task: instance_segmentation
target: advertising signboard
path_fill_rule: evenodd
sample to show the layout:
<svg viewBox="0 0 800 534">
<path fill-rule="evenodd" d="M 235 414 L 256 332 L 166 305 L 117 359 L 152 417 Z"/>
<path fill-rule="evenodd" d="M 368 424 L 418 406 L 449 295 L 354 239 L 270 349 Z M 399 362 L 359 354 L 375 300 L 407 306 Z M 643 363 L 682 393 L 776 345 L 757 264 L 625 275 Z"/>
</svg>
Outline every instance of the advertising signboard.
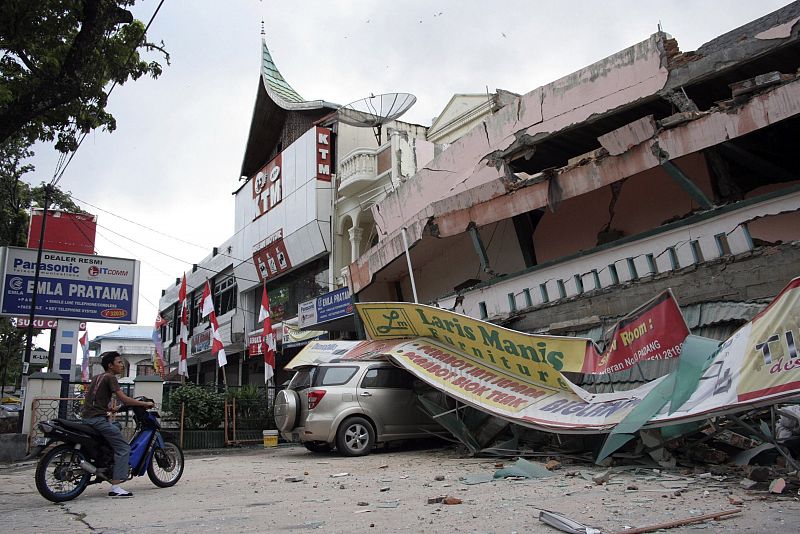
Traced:
<svg viewBox="0 0 800 534">
<path fill-rule="evenodd" d="M 344 287 L 299 304 L 298 313 L 298 322 L 300 329 L 317 324 L 323 323 L 344 317 L 353 313 L 353 304 L 348 287 Z"/>
<path fill-rule="evenodd" d="M 137 320 L 138 306 L 139 264 L 137 260 L 52 251 L 44 251 L 41 260 L 35 315 L 41 318 L 59 318 L 122 324 L 134 324 Z M 2 289 L 0 293 L 0 315 L 24 316 L 30 314 L 37 257 L 37 250 L 12 247 L 0 248 L 0 270 Z"/>
<path fill-rule="evenodd" d="M 283 239 L 282 231 L 278 231 L 260 243 L 260 247 L 253 255 L 253 260 L 256 267 L 259 278 L 262 283 L 265 281 L 291 269 L 292 267 L 291 261 Z"/>
<path fill-rule="evenodd" d="M 69 213 L 56 210 L 48 212 L 47 222 L 45 226 L 44 249 L 87 254 L 93 254 L 96 234 L 96 216 L 88 214 Z M 33 209 L 31 216 L 27 244 L 27 248 L 38 248 L 43 218 L 43 209 Z"/>
</svg>

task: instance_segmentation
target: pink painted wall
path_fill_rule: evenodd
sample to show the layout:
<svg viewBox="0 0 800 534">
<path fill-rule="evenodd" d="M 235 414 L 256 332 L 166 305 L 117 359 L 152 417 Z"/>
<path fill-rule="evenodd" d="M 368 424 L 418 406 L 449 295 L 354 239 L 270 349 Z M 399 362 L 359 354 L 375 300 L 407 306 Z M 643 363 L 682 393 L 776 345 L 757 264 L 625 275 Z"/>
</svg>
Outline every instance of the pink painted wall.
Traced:
<svg viewBox="0 0 800 534">
<path fill-rule="evenodd" d="M 753 220 L 747 223 L 747 227 L 752 238 L 766 241 L 771 243 L 796 241 L 800 239 L 800 205 L 797 210 L 790 213 L 784 213 Z M 790 186 L 800 184 L 800 181 L 778 184 L 772 184 L 758 188 L 748 193 L 745 197 L 752 198 L 773 191 L 783 189 Z"/>
<path fill-rule="evenodd" d="M 537 227 L 535 234 L 537 260 L 541 263 L 593 248 L 597 245 L 598 234 L 609 221 L 609 207 L 612 197 L 610 185 L 572 198 L 561 203 L 554 214 L 548 210 Z M 661 168 L 653 168 L 624 180 L 615 208 L 611 228 L 624 232 L 624 236 L 634 235 L 660 226 L 667 220 L 685 215 L 699 207 L 683 189 Z M 702 154 L 693 154 L 674 161 L 711 200 L 712 198 L 710 178 Z"/>
<path fill-rule="evenodd" d="M 413 220 L 431 203 L 486 183 L 501 176 L 500 171 L 486 165 L 485 156 L 495 151 L 505 150 L 516 141 L 515 132 L 533 135 L 556 132 L 593 116 L 653 95 L 665 85 L 668 75 L 658 37 L 655 33 L 650 38 L 547 85 L 536 89 L 521 97 L 517 104 L 508 105 L 469 132 L 438 156 L 401 188 L 378 205 L 380 213 L 375 216 L 383 235 L 390 234 L 404 225 L 404 221 Z"/>
</svg>

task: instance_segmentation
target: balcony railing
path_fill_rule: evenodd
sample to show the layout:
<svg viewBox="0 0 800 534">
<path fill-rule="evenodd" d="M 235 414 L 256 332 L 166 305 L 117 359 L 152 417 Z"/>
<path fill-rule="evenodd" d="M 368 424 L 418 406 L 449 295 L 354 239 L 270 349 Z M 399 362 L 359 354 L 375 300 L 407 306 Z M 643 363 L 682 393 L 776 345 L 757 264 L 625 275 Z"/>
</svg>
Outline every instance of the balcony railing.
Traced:
<svg viewBox="0 0 800 534">
<path fill-rule="evenodd" d="M 339 166 L 339 174 L 340 180 L 338 191 L 342 196 L 352 196 L 364 190 L 372 184 L 381 176 L 388 174 L 390 169 L 380 169 L 379 156 L 384 150 L 388 150 L 390 146 L 386 145 L 377 149 L 355 149 L 343 158 Z"/>
</svg>

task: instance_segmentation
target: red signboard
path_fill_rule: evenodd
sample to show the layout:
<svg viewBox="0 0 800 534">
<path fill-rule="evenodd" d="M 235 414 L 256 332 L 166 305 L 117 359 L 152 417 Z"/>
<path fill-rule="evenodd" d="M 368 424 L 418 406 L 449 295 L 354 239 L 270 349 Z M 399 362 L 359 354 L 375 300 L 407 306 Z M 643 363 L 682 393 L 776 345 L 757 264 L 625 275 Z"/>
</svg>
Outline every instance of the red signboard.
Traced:
<svg viewBox="0 0 800 534">
<path fill-rule="evenodd" d="M 256 219 L 269 211 L 281 201 L 283 192 L 282 186 L 283 170 L 281 153 L 259 170 L 252 180 L 252 196 L 257 205 Z"/>
<path fill-rule="evenodd" d="M 691 333 L 671 292 L 667 290 L 627 316 L 616 325 L 609 339 L 609 344 L 601 354 L 590 344 L 582 373 L 605 374 L 627 370 L 635 365 L 640 361 L 676 358 L 680 356 L 683 340 Z"/>
<path fill-rule="evenodd" d="M 283 238 L 282 231 L 279 231 L 274 234 L 262 242 L 263 246 L 253 254 L 253 259 L 260 281 L 263 282 L 291 269 L 292 265 Z"/>
<path fill-rule="evenodd" d="M 43 248 L 49 250 L 89 254 L 95 254 L 96 216 L 87 214 L 76 214 L 56 210 L 48 211 Z M 27 243 L 27 248 L 38 248 L 43 216 L 43 209 L 34 209 L 31 218 Z"/>
<path fill-rule="evenodd" d="M 317 139 L 316 146 L 316 152 L 317 180 L 331 182 L 331 167 L 332 163 L 331 154 L 331 129 L 316 127 L 316 134 Z"/>
</svg>

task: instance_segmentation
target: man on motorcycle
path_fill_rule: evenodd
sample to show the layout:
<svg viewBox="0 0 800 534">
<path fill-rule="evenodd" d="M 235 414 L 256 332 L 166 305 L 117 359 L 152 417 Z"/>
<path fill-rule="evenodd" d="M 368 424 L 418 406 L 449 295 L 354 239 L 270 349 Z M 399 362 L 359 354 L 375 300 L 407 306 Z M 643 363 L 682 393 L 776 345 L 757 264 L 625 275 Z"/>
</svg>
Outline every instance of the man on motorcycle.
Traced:
<svg viewBox="0 0 800 534">
<path fill-rule="evenodd" d="M 128 479 L 130 445 L 123 436 L 119 428 L 108 420 L 108 413 L 111 408 L 111 399 L 114 394 L 124 405 L 152 408 L 155 403 L 136 400 L 122 392 L 116 376 L 124 373 L 124 362 L 120 354 L 115 351 L 109 351 L 101 354 L 101 364 L 105 372 L 94 377 L 89 386 L 82 415 L 82 422 L 92 427 L 104 437 L 114 450 L 114 464 L 110 490 L 108 494 L 111 497 L 133 497 L 132 493 L 121 488 L 121 484 Z"/>
</svg>

